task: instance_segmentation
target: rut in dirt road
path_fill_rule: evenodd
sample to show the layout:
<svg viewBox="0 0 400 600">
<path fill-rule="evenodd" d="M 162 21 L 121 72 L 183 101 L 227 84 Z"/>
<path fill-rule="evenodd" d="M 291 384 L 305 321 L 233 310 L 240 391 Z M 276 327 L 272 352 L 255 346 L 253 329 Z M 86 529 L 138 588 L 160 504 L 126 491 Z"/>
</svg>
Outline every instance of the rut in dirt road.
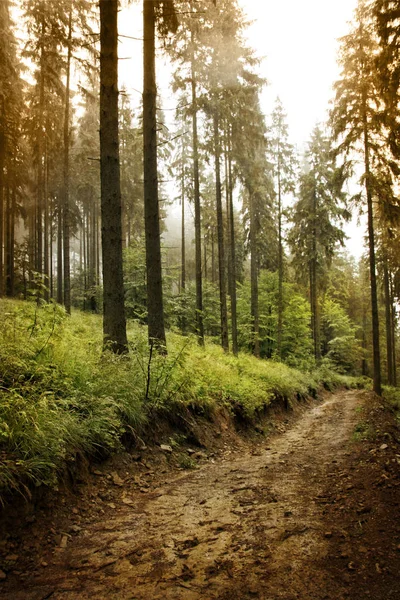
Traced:
<svg viewBox="0 0 400 600">
<path fill-rule="evenodd" d="M 52 564 L 40 570 L 17 591 L 15 587 L 12 595 L 15 600 L 41 600 L 45 598 L 72 600 L 94 599 L 143 600 L 169 599 L 178 600 L 237 599 L 258 598 L 267 600 L 284 599 L 341 599 L 342 589 L 317 562 L 326 555 L 328 533 L 323 518 L 323 490 L 328 486 L 332 464 L 337 469 L 346 454 L 358 416 L 356 409 L 363 395 L 358 392 L 341 392 L 305 413 L 290 431 L 266 442 L 256 452 L 236 453 L 172 480 L 146 494 L 139 494 L 126 487 L 122 489 L 120 502 L 111 517 L 89 524 L 70 540 L 66 549 L 57 553 Z"/>
</svg>

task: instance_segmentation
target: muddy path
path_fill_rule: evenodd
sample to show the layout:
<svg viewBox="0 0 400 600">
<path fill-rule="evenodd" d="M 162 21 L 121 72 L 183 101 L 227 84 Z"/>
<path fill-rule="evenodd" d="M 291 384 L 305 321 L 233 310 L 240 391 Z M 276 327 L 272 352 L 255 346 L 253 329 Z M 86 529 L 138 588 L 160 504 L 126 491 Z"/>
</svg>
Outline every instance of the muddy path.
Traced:
<svg viewBox="0 0 400 600">
<path fill-rule="evenodd" d="M 333 489 L 338 473 L 342 472 L 354 444 L 353 435 L 363 400 L 363 392 L 339 392 L 308 411 L 285 433 L 267 440 L 256 448 L 226 453 L 223 457 L 179 476 L 168 474 L 163 482 L 137 490 L 128 480 L 123 483 L 118 481 L 118 493 L 102 512 L 86 521 L 79 516 L 79 525 L 74 525 L 74 509 L 71 509 L 69 533 L 62 534 L 56 549 L 42 551 L 32 572 L 25 573 L 22 581 L 11 575 L 0 589 L 0 597 L 29 600 L 77 600 L 92 599 L 145 600 L 168 599 L 178 600 L 237 599 L 258 598 L 267 600 L 284 599 L 338 599 L 349 596 L 345 584 L 329 567 L 329 547 L 332 536 L 332 523 L 326 516 L 327 490 Z"/>
</svg>

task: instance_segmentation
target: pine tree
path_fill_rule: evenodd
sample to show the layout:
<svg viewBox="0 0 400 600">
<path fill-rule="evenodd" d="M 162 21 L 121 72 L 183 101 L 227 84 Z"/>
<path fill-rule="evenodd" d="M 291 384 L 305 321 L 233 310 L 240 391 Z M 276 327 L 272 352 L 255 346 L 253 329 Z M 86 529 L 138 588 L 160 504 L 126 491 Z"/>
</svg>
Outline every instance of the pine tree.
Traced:
<svg viewBox="0 0 400 600">
<path fill-rule="evenodd" d="M 13 24 L 10 17 L 10 4 L 7 0 L 0 3 L 0 297 L 5 292 L 9 295 L 14 295 L 14 266 L 15 232 L 17 213 L 17 178 L 21 156 L 20 146 L 22 134 L 21 130 L 23 106 L 23 94 L 20 76 L 20 67 L 16 54 L 16 42 L 13 30 Z"/>
<path fill-rule="evenodd" d="M 341 79 L 336 83 L 336 98 L 331 118 L 335 136 L 339 143 L 338 150 L 345 154 L 358 153 L 362 160 L 363 174 L 361 181 L 365 192 L 368 221 L 368 234 L 373 340 L 374 392 L 381 395 L 381 366 L 379 332 L 379 319 L 375 249 L 376 241 L 374 199 L 378 199 L 382 185 L 381 172 L 387 173 L 387 154 L 383 123 L 381 116 L 382 103 L 375 59 L 378 49 L 375 26 L 370 3 L 365 0 L 359 0 L 352 29 L 350 33 L 342 39 L 340 62 L 342 69 Z"/>
<path fill-rule="evenodd" d="M 258 292 L 258 280 L 261 263 L 267 264 L 270 259 L 270 251 L 271 243 L 276 234 L 275 220 L 273 213 L 273 197 L 274 193 L 270 167 L 266 155 L 267 150 L 266 127 L 265 118 L 261 111 L 259 101 L 259 87 L 257 79 L 257 86 L 250 85 L 242 89 L 239 96 L 240 100 L 240 117 L 235 120 L 232 130 L 233 152 L 237 166 L 239 178 L 242 182 L 247 193 L 244 203 L 244 215 L 248 230 L 248 239 L 250 254 L 251 302 L 251 312 L 253 324 L 253 352 L 256 357 L 260 355 L 259 309 Z"/>
<path fill-rule="evenodd" d="M 281 101 L 277 98 L 274 110 L 271 117 L 272 123 L 269 132 L 269 155 L 273 164 L 275 187 L 278 207 L 278 319 L 277 342 L 277 352 L 280 359 L 282 355 L 283 307 L 284 256 L 283 241 L 283 200 L 286 195 L 295 193 L 297 161 L 294 148 L 288 139 L 288 127 L 286 123 L 286 116 Z"/>
<path fill-rule="evenodd" d="M 341 227 L 342 220 L 349 218 L 349 214 L 344 205 L 344 194 L 342 190 L 344 182 L 344 169 L 337 166 L 330 139 L 324 135 L 320 127 L 315 127 L 305 158 L 304 171 L 300 178 L 300 197 L 293 208 L 291 218 L 293 224 L 288 239 L 293 257 L 293 265 L 297 274 L 309 281 L 310 304 L 312 321 L 311 326 L 314 343 L 314 354 L 317 361 L 321 358 L 320 330 L 320 317 L 319 296 L 322 290 L 327 270 L 339 244 L 343 244 L 345 235 Z"/>
</svg>

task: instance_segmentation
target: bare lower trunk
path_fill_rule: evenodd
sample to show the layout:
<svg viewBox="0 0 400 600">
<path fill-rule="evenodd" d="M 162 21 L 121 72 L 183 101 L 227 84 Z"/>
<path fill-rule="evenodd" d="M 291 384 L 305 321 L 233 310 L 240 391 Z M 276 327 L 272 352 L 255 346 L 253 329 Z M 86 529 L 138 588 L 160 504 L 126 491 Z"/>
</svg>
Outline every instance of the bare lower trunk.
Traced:
<svg viewBox="0 0 400 600">
<path fill-rule="evenodd" d="M 365 187 L 367 199 L 368 221 L 369 260 L 370 274 L 371 298 L 372 320 L 373 352 L 373 365 L 374 369 L 373 380 L 373 389 L 378 395 L 382 395 L 381 376 L 380 343 L 379 336 L 379 316 L 377 286 L 376 271 L 375 244 L 374 221 L 372 193 L 371 187 L 370 162 L 369 153 L 370 149 L 369 145 L 368 128 L 366 112 L 366 101 L 363 97 L 364 154 L 365 174 Z"/>
<path fill-rule="evenodd" d="M 155 64 L 155 17 L 154 2 L 150 0 L 143 0 L 144 40 L 144 68 L 143 101 L 144 185 L 144 202 L 145 224 L 146 255 L 147 291 L 148 325 L 148 337 L 151 345 L 155 344 L 161 351 L 165 351 L 166 345 L 164 322 L 160 233 L 160 217 L 158 191 L 157 156 L 157 137 L 156 98 L 157 94 Z"/>
<path fill-rule="evenodd" d="M 282 200 L 281 179 L 280 148 L 278 148 L 278 320 L 277 343 L 277 353 L 279 358 L 282 359 L 282 344 L 283 322 L 283 254 L 282 231 Z"/>
<path fill-rule="evenodd" d="M 386 259 L 385 257 L 383 268 L 384 282 L 385 310 L 386 340 L 387 362 L 387 381 L 388 385 L 394 385 L 393 360 L 393 347 L 392 330 L 393 332 L 392 323 L 392 317 L 390 285 L 389 273 Z"/>
<path fill-rule="evenodd" d="M 100 133 L 102 245 L 103 257 L 103 328 L 104 344 L 117 354 L 127 352 L 127 345 L 122 262 L 121 196 L 120 183 L 118 130 L 118 31 L 117 26 L 118 0 L 100 0 Z"/>
<path fill-rule="evenodd" d="M 3 224 L 4 222 L 4 178 L 5 156 L 5 134 L 4 130 L 5 122 L 5 114 L 4 97 L 0 94 L 0 297 L 3 296 L 4 290 L 4 265 L 3 256 L 4 234 Z"/>
<path fill-rule="evenodd" d="M 215 109 L 213 120 L 214 132 L 215 171 L 216 189 L 217 234 L 218 232 L 218 254 L 219 276 L 220 308 L 221 330 L 221 344 L 226 353 L 229 349 L 227 308 L 226 287 L 225 260 L 224 237 L 223 217 L 222 206 L 221 180 L 220 169 L 220 151 L 219 120 Z"/>
<path fill-rule="evenodd" d="M 196 293 L 196 327 L 198 342 L 200 345 L 204 345 L 203 304 L 202 262 L 201 249 L 201 217 L 200 194 L 199 160 L 198 143 L 197 106 L 196 78 L 195 67 L 194 44 L 194 34 L 192 30 L 191 35 L 192 46 L 191 67 L 192 112 L 193 110 L 192 122 L 193 167 L 194 185 L 195 232 L 195 249 Z"/>
<path fill-rule="evenodd" d="M 258 286 L 258 263 L 257 240 L 257 235 L 255 219 L 254 193 L 251 192 L 249 197 L 250 209 L 250 256 L 251 263 L 250 267 L 251 289 L 251 313 L 253 333 L 253 355 L 260 358 L 259 322 L 259 309 Z"/>
<path fill-rule="evenodd" d="M 70 126 L 70 82 L 71 60 L 72 22 L 72 7 L 70 8 L 69 18 L 67 64 L 67 71 L 65 97 L 64 132 L 64 151 L 63 174 L 64 197 L 63 212 L 63 268 L 64 290 L 64 303 L 67 313 L 71 314 L 71 298 L 70 275 L 70 207 L 69 180 L 69 156 L 70 136 L 69 132 Z"/>
<path fill-rule="evenodd" d="M 230 239 L 230 272 L 231 276 L 230 283 L 231 311 L 232 333 L 232 350 L 235 357 L 238 353 L 238 343 L 237 320 L 237 304 L 236 281 L 236 243 L 234 217 L 233 192 L 232 156 L 231 155 L 231 132 L 229 129 L 228 134 L 228 179 L 229 201 L 229 215 L 230 225 L 229 229 Z"/>
</svg>

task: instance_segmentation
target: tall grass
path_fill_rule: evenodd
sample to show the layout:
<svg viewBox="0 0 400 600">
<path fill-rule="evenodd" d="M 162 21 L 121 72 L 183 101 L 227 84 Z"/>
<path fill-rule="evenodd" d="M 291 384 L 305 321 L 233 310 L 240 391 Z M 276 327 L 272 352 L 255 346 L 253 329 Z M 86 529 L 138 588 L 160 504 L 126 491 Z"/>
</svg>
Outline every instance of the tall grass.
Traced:
<svg viewBox="0 0 400 600">
<path fill-rule="evenodd" d="M 146 329 L 131 323 L 129 331 L 130 357 L 120 357 L 110 353 L 102 353 L 102 325 L 100 316 L 78 313 L 68 318 L 63 309 L 55 304 L 37 304 L 0 299 L 0 498 L 9 491 L 18 490 L 28 495 L 33 485 L 56 485 L 59 474 L 81 454 L 88 456 L 105 456 L 121 448 L 121 440 L 127 435 L 136 436 L 151 414 L 167 415 L 182 410 L 208 414 L 224 405 L 234 414 L 250 420 L 274 401 L 285 399 L 288 403 L 315 390 L 330 373 L 305 374 L 279 363 L 257 360 L 243 353 L 237 358 L 227 355 L 217 346 L 208 343 L 205 349 L 199 348 L 195 340 L 172 334 L 168 336 L 169 355 L 165 357 L 148 350 Z"/>
</svg>

